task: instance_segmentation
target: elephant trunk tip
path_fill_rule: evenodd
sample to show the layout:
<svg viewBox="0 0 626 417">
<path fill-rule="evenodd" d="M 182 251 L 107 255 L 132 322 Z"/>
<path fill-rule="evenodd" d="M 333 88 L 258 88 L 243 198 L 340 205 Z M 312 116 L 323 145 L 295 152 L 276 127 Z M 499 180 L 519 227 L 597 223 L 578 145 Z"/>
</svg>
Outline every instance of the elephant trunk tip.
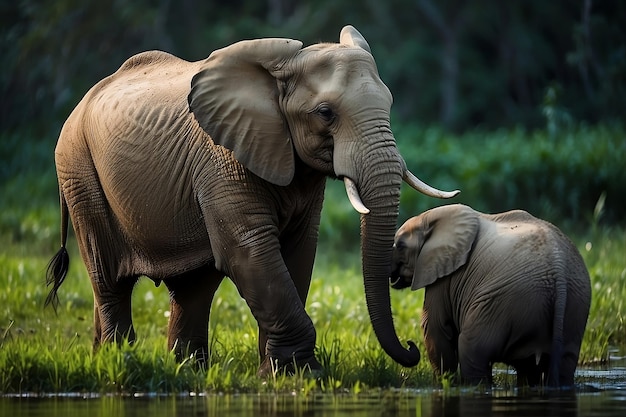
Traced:
<svg viewBox="0 0 626 417">
<path fill-rule="evenodd" d="M 400 356 L 396 355 L 392 356 L 399 364 L 405 367 L 413 367 L 417 365 L 420 361 L 421 357 L 420 352 L 416 345 L 413 341 L 406 341 L 409 347 L 404 354 Z"/>
</svg>

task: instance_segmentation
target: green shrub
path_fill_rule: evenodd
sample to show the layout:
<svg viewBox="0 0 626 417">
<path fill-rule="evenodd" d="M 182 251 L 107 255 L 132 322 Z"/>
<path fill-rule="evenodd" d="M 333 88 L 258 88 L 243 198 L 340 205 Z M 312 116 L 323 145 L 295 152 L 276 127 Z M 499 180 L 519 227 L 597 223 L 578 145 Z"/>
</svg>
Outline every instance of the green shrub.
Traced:
<svg viewBox="0 0 626 417">
<path fill-rule="evenodd" d="M 517 130 L 488 133 L 475 131 L 457 137 L 434 128 L 423 129 L 413 126 L 404 126 L 395 132 L 399 146 L 409 168 L 422 179 L 441 189 L 461 189 L 461 194 L 450 202 L 462 202 L 482 211 L 496 212 L 519 208 L 552 221 L 588 222 L 593 220 L 594 210 L 601 196 L 605 195 L 602 220 L 609 223 L 625 221 L 626 202 L 622 197 L 626 192 L 626 136 L 622 127 L 617 126 L 577 127 L 551 135 L 544 131 L 532 132 Z M 408 190 L 401 195 L 401 218 L 410 217 L 430 207 L 448 203 L 430 199 Z"/>
</svg>

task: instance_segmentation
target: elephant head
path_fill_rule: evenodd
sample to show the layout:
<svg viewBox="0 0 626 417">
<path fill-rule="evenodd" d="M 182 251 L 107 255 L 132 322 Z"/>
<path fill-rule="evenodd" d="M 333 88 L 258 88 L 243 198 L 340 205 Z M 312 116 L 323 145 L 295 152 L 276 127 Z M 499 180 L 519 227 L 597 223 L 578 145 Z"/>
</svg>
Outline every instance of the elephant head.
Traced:
<svg viewBox="0 0 626 417">
<path fill-rule="evenodd" d="M 418 290 L 432 284 L 438 279 L 446 277 L 456 271 L 467 263 L 479 231 L 479 214 L 469 207 L 459 204 L 454 204 L 427 211 L 419 216 L 413 217 L 406 221 L 397 231 L 394 242 L 391 282 L 392 288 L 401 289 L 410 286 L 412 290 Z"/>
<path fill-rule="evenodd" d="M 303 48 L 300 41 L 285 39 L 261 39 L 240 42 L 212 53 L 193 79 L 188 99 L 190 109 L 199 123 L 215 142 L 231 150 L 236 158 L 249 170 L 260 177 L 279 186 L 288 186 L 297 177 L 316 171 L 345 182 L 350 200 L 361 216 L 362 261 L 366 300 L 374 330 L 384 350 L 396 361 L 406 366 L 416 365 L 420 355 L 416 348 L 407 351 L 399 342 L 392 321 L 388 281 L 390 274 L 393 238 L 397 222 L 400 188 L 403 179 L 427 195 L 445 198 L 454 196 L 457 192 L 447 193 L 428 187 L 409 172 L 397 149 L 390 125 L 391 93 L 380 78 L 368 44 L 359 32 L 350 25 L 342 29 L 339 44 L 318 44 Z"/>
</svg>

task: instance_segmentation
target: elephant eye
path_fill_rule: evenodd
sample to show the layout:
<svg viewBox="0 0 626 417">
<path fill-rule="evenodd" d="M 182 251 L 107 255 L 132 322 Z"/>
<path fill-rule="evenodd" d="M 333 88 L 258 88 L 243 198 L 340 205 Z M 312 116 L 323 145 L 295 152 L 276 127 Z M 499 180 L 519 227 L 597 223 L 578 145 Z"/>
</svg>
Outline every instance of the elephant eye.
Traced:
<svg viewBox="0 0 626 417">
<path fill-rule="evenodd" d="M 328 104 L 322 104 L 314 111 L 326 122 L 332 122 L 335 118 L 335 114 Z"/>
</svg>

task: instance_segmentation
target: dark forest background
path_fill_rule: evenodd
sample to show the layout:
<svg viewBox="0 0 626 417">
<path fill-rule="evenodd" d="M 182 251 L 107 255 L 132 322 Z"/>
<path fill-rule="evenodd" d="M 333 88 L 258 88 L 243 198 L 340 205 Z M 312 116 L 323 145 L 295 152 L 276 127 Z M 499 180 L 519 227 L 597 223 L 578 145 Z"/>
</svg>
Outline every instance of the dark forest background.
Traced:
<svg viewBox="0 0 626 417">
<path fill-rule="evenodd" d="M 343 25 L 353 24 L 369 41 L 382 78 L 393 92 L 392 125 L 399 147 L 411 170 L 438 188 L 463 190 L 455 200 L 490 213 L 520 207 L 561 225 L 569 224 L 583 228 L 603 222 L 611 225 L 626 222 L 626 129 L 626 0 L 470 0 L 359 0 L 229 0 L 119 0 L 97 1 L 73 0 L 0 0 L 0 192 L 0 233 L 14 240 L 58 233 L 58 201 L 53 159 L 54 148 L 62 123 L 90 87 L 114 71 L 132 54 L 157 48 L 190 60 L 202 60 L 216 49 L 246 38 L 279 37 L 299 39 L 306 45 L 322 41 L 336 42 Z M 322 241 L 340 242 L 346 236 L 358 239 L 358 220 L 341 189 L 330 180 L 320 232 Z M 434 205 L 447 204 L 407 191 L 402 194 L 400 221 Z"/>
<path fill-rule="evenodd" d="M 544 125 L 546 107 L 559 113 L 558 118 L 594 123 L 623 117 L 626 106 L 626 2 L 621 0 L 513 1 L 485 0 L 363 0 L 358 2 L 342 0 L 243 0 L 217 1 L 187 0 L 118 0 L 100 1 L 68 0 L 2 1 L 0 8 L 1 23 L 0 86 L 2 93 L 0 113 L 3 130 L 35 125 L 55 130 L 90 86 L 119 67 L 126 58 L 143 50 L 162 49 L 191 61 L 207 57 L 211 51 L 242 39 L 262 37 L 287 37 L 301 40 L 306 44 L 322 41 L 337 41 L 341 26 L 354 24 L 370 43 L 382 77 L 394 95 L 394 115 L 398 120 L 440 125 L 455 132 L 477 127 L 494 128 L 516 126 L 539 127 Z"/>
</svg>

